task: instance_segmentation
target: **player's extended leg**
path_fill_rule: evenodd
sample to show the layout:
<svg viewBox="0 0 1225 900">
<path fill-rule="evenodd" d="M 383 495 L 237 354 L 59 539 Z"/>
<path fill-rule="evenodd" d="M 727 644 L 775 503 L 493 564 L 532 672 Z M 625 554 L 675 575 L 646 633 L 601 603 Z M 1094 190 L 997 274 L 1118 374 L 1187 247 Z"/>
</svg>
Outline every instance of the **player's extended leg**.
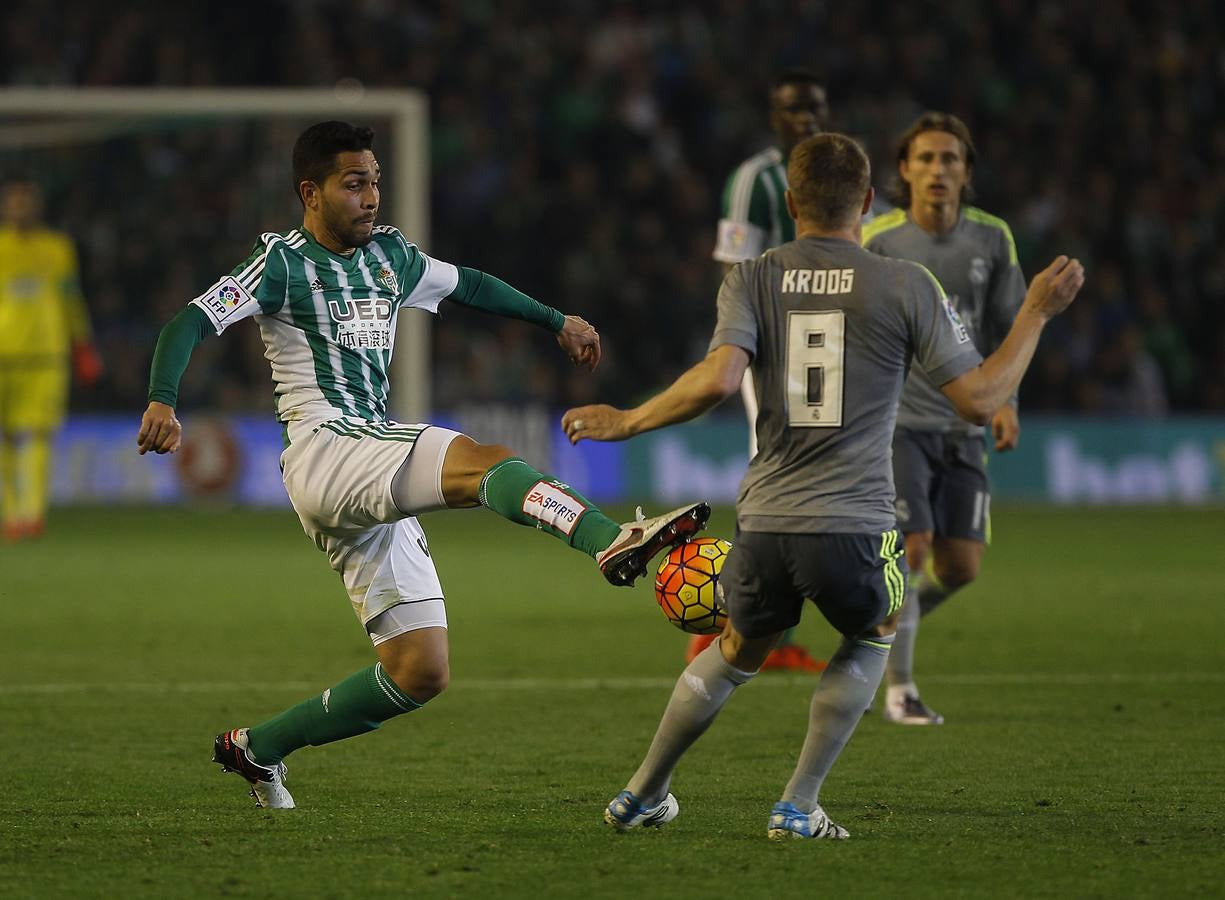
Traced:
<svg viewBox="0 0 1225 900">
<path fill-rule="evenodd" d="M 295 802 L 283 785 L 285 770 L 282 760 L 292 752 L 306 746 L 318 746 L 373 731 L 391 718 L 416 710 L 445 689 L 449 679 L 447 631 L 445 627 L 426 627 L 400 633 L 377 645 L 378 663 L 359 670 L 334 686 L 249 729 L 237 729 L 218 736 L 215 747 L 215 761 L 247 778 L 259 806 L 271 808 L 292 808 Z M 374 636 L 379 628 L 395 628 L 395 607 L 382 615 L 390 620 L 384 625 L 377 619 L 369 625 Z"/>
<path fill-rule="evenodd" d="M 752 679 L 782 632 L 752 639 L 742 637 L 730 622 L 721 637 L 698 655 L 684 670 L 677 682 L 645 758 L 623 791 L 608 805 L 604 815 L 606 822 L 620 830 L 638 827 L 658 827 L 672 820 L 679 810 L 676 799 L 668 790 L 674 769 L 684 752 L 705 732 L 736 688 Z"/>
<path fill-rule="evenodd" d="M 711 511 L 705 503 L 687 506 L 658 517 L 618 525 L 573 487 L 542 473 L 501 445 L 482 445 L 460 434 L 449 445 L 441 471 L 442 495 L 448 508 L 462 508 L 483 505 L 513 522 L 539 529 L 592 556 L 610 583 L 627 586 L 645 571 L 648 561 L 661 550 L 686 539 L 704 527 Z"/>
</svg>

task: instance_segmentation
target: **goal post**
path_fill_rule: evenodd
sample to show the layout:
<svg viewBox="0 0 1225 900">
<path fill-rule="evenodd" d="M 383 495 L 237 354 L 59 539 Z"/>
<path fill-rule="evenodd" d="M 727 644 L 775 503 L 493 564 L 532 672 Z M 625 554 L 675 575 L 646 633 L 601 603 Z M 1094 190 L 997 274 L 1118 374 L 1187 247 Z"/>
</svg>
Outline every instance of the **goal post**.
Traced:
<svg viewBox="0 0 1225 900">
<path fill-rule="evenodd" d="M 0 147 L 28 146 L 61 141 L 82 130 L 105 134 L 107 122 L 144 119 L 213 120 L 273 117 L 343 118 L 361 123 L 367 117 L 379 117 L 391 122 L 391 155 L 386 161 L 392 173 L 391 214 L 380 217 L 401 229 L 410 240 L 429 250 L 429 179 L 428 100 L 423 92 L 411 89 L 366 89 L 355 83 L 346 89 L 343 84 L 334 89 L 251 88 L 227 89 L 137 88 L 0 88 Z M 429 319 L 424 315 L 406 315 L 399 318 L 392 372 L 391 400 L 394 416 L 406 421 L 420 421 L 431 412 Z M 298 223 L 285 222 L 286 230 Z M 284 147 L 286 160 L 292 148 Z"/>
</svg>

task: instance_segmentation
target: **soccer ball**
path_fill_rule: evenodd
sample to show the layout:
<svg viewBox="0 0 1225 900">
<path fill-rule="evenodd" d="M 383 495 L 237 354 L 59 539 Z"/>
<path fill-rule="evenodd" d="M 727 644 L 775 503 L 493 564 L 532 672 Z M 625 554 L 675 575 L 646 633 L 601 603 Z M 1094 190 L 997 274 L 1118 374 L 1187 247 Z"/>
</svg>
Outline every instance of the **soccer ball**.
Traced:
<svg viewBox="0 0 1225 900">
<path fill-rule="evenodd" d="M 702 537 L 676 546 L 662 560 L 656 573 L 655 586 L 656 599 L 666 618 L 681 630 L 693 634 L 714 634 L 722 632 L 727 618 L 718 579 L 732 545 L 725 539 Z"/>
</svg>

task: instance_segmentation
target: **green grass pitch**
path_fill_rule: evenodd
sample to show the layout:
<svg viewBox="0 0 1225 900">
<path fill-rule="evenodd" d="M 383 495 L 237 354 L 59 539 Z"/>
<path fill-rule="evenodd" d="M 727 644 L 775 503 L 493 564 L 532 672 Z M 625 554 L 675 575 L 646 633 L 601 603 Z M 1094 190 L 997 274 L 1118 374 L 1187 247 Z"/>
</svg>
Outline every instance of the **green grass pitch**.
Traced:
<svg viewBox="0 0 1225 900">
<path fill-rule="evenodd" d="M 398 718 L 374 734 L 292 756 L 288 782 L 301 808 L 279 813 L 254 809 L 238 777 L 219 775 L 209 759 L 214 732 L 254 722 L 335 682 L 373 658 L 337 580 L 289 512 L 60 510 L 43 542 L 0 548 L 0 829 L 0 893 L 7 897 L 772 897 L 797 891 L 805 897 L 1219 897 L 1225 872 L 1225 650 L 1222 645 L 1225 510 L 1002 509 L 995 513 L 995 538 L 980 581 L 924 623 L 919 670 L 925 698 L 948 717 L 945 727 L 910 730 L 868 715 L 824 787 L 824 806 L 853 833 L 849 842 L 772 844 L 764 838 L 767 813 L 790 773 L 806 724 L 811 678 L 767 673 L 740 691 L 676 773 L 680 818 L 663 830 L 617 835 L 601 825 L 601 810 L 636 767 L 680 668 L 684 637 L 662 619 L 646 583 L 629 592 L 604 585 L 588 559 L 482 511 L 431 515 L 424 520 L 449 599 L 453 686 L 420 712 Z M 803 642 L 827 655 L 836 637 L 814 613 L 800 626 Z M 709 533 L 731 537 L 731 511 L 720 510 Z"/>
</svg>

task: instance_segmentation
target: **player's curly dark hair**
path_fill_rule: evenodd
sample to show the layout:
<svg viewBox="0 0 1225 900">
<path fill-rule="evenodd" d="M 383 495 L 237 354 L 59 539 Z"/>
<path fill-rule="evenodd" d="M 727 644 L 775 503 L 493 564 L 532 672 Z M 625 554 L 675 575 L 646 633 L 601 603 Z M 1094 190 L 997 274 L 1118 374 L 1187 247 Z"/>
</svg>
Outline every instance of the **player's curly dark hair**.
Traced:
<svg viewBox="0 0 1225 900">
<path fill-rule="evenodd" d="M 961 119 L 951 113 L 928 111 L 918 117 L 899 138 L 895 156 L 897 162 L 908 159 L 911 143 L 920 132 L 943 131 L 956 137 L 962 145 L 967 171 L 972 171 L 976 157 L 976 149 L 968 127 Z M 889 193 L 891 201 L 901 208 L 909 208 L 911 201 L 910 187 L 895 170 Z M 960 196 L 960 202 L 965 203 L 973 199 L 973 190 L 969 182 L 963 186 Z"/>
<path fill-rule="evenodd" d="M 788 185 L 799 214 L 804 219 L 822 228 L 839 228 L 858 220 L 871 183 L 870 162 L 862 147 L 849 136 L 828 131 L 803 140 L 792 150 L 787 169 Z"/>
<path fill-rule="evenodd" d="M 305 180 L 321 185 L 336 168 L 336 158 L 339 153 L 371 150 L 373 146 L 374 131 L 371 127 L 355 126 L 346 122 L 332 120 L 315 124 L 306 129 L 296 140 L 292 155 L 293 189 L 299 200 L 304 203 L 300 186 Z"/>
</svg>

